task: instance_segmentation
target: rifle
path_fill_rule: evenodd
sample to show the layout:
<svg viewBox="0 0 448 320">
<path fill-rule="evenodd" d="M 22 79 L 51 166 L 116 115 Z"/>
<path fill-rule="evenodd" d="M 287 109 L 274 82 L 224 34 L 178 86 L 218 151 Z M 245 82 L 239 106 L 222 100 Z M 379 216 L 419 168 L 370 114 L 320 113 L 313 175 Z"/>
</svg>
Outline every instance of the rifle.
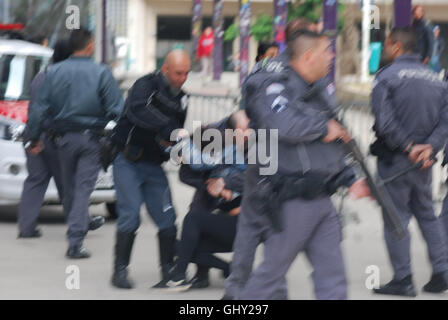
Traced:
<svg viewBox="0 0 448 320">
<path fill-rule="evenodd" d="M 370 172 L 368 168 L 363 155 L 355 139 L 352 136 L 351 139 L 348 143 L 344 143 L 347 155 L 351 156 L 359 165 L 365 176 L 366 182 L 373 196 L 383 210 L 384 221 L 386 226 L 398 239 L 402 239 L 406 234 L 405 230 L 402 225 L 398 212 L 381 178 L 377 175 L 374 177 Z M 322 95 L 322 88 L 316 85 L 298 99 L 305 102 L 317 96 L 321 101 L 331 118 L 337 120 L 344 128 L 348 128 L 344 124 L 343 120 L 339 118 L 335 110 Z M 399 178 L 396 175 L 394 179 Z M 343 108 L 339 107 L 338 110 Z"/>
<path fill-rule="evenodd" d="M 355 140 L 353 138 L 345 145 L 348 152 L 359 165 L 365 176 L 366 182 L 369 187 L 373 197 L 374 197 L 383 210 L 385 223 L 386 227 L 395 235 L 400 239 L 404 237 L 406 234 L 405 230 L 402 225 L 396 208 L 385 186 L 385 184 L 414 169 L 416 169 L 412 165 L 412 169 L 408 168 L 384 182 L 378 175 L 374 178 L 367 167 L 365 160 Z"/>
<path fill-rule="evenodd" d="M 385 225 L 398 239 L 402 239 L 406 234 L 405 230 L 401 222 L 399 214 L 385 186 L 385 184 L 392 181 L 414 169 L 419 168 L 417 165 L 421 166 L 423 164 L 417 164 L 410 167 L 384 181 L 377 175 L 374 177 L 368 168 L 363 155 L 355 139 L 352 136 L 351 139 L 348 143 L 344 143 L 347 154 L 351 156 L 359 165 L 365 176 L 366 182 L 373 196 L 382 209 Z M 334 109 L 326 103 L 324 103 L 327 110 L 333 119 L 337 120 L 341 125 L 347 128 L 344 124 L 343 120 L 339 118 Z M 320 99 L 324 101 L 326 99 Z"/>
</svg>

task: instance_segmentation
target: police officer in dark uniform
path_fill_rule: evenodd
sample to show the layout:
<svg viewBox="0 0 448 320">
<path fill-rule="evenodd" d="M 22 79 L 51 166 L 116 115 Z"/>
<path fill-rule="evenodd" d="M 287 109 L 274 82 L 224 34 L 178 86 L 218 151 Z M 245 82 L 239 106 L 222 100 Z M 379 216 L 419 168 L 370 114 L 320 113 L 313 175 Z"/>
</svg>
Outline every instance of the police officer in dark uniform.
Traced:
<svg viewBox="0 0 448 320">
<path fill-rule="evenodd" d="M 236 296 L 241 289 L 246 283 L 252 270 L 253 263 L 256 249 L 261 241 L 262 231 L 253 229 L 252 238 L 246 235 L 244 243 L 241 243 L 239 248 L 235 250 L 232 263 L 233 265 L 231 275 L 225 280 L 225 294 L 223 299 L 231 299 Z M 290 51 L 287 47 L 279 56 L 265 61 L 261 61 L 257 63 L 243 85 L 242 92 L 242 98 L 240 104 L 240 108 L 244 109 L 248 107 L 246 99 L 247 95 L 246 84 L 250 82 L 252 76 L 256 75 L 260 72 L 268 76 L 269 74 L 282 72 L 288 67 L 290 58 Z M 303 18 L 294 19 L 288 23 L 285 31 L 287 44 L 289 44 L 298 34 L 304 30 L 310 30 L 312 26 L 311 21 Z M 322 94 L 329 103 L 333 105 L 334 101 L 333 95 L 334 95 L 333 85 L 329 83 L 327 79 L 319 79 L 318 86 L 322 88 Z M 277 296 L 287 298 L 287 291 L 286 278 L 279 291 Z"/>
<path fill-rule="evenodd" d="M 378 156 L 378 172 L 381 178 L 389 177 L 414 163 L 423 162 L 422 169 L 410 172 L 386 185 L 388 191 L 400 215 L 402 225 L 407 227 L 412 216 L 415 216 L 428 247 L 429 258 L 433 269 L 432 279 L 422 288 L 427 292 L 437 293 L 448 289 L 448 265 L 441 221 L 434 214 L 432 195 L 432 170 L 429 169 L 433 162 L 430 157 L 442 149 L 448 135 L 448 87 L 438 76 L 420 61 L 419 55 L 414 53 L 416 49 L 416 34 L 411 28 L 393 29 L 385 42 L 385 57 L 392 63 L 381 70 L 376 77 L 372 94 L 372 108 L 375 118 L 374 130 L 378 140 L 371 146 L 372 153 Z M 393 280 L 380 288 L 374 289 L 374 293 L 410 296 L 415 296 L 410 259 L 410 235 L 408 231 L 404 239 L 398 239 L 391 233 L 386 223 L 384 233 L 390 259 L 394 272 Z"/>
<path fill-rule="evenodd" d="M 58 153 L 62 174 L 64 193 L 63 204 L 68 223 L 68 230 L 67 234 L 69 246 L 66 256 L 73 259 L 87 258 L 91 255 L 82 246 L 90 220 L 88 210 L 91 196 L 101 167 L 99 154 L 101 133 L 108 122 L 117 118 L 121 115 L 124 104 L 118 85 L 111 72 L 105 65 L 96 64 L 91 58 L 94 52 L 95 43 L 91 33 L 83 28 L 73 31 L 70 37 L 70 45 L 74 53 L 70 58 L 49 68 L 46 77 L 36 98 L 36 103 L 31 110 L 28 123 L 28 134 L 30 142 L 27 148 L 31 154 L 37 154 L 45 147 L 39 140 L 44 128 L 45 119 L 51 118 L 51 131 Z"/>
<path fill-rule="evenodd" d="M 114 272 L 112 278 L 112 283 L 115 287 L 129 289 L 133 286 L 127 275 L 127 267 L 129 263 L 136 232 L 140 224 L 140 211 L 142 203 L 145 203 L 148 212 L 159 230 L 158 235 L 162 281 L 154 287 L 159 288 L 164 288 L 169 278 L 169 271 L 173 267 L 177 229 L 175 223 L 176 217 L 174 208 L 172 204 L 169 185 L 161 164 L 169 159 L 169 154 L 163 150 L 170 146 L 171 135 L 173 131 L 184 126 L 187 109 L 187 95 L 181 90 L 190 70 L 190 58 L 184 51 L 175 50 L 168 54 L 161 70 L 140 78 L 131 89 L 126 102 L 126 111 L 114 130 L 112 139 L 120 150 L 115 160 L 113 169 L 117 201 L 117 210 L 118 214 L 115 253 Z"/>
<path fill-rule="evenodd" d="M 41 137 L 45 146 L 41 153 L 37 155 L 32 155 L 26 152 L 27 162 L 26 164 L 28 175 L 24 183 L 18 210 L 18 221 L 19 233 L 18 238 L 37 238 L 42 236 L 42 232 L 37 226 L 37 222 L 42 203 L 51 178 L 53 178 L 56 186 L 61 203 L 63 202 L 63 184 L 58 154 L 51 137 L 48 133 L 43 133 Z M 68 39 L 61 39 L 55 45 L 54 51 L 52 59 L 52 65 L 61 62 L 69 58 L 72 53 Z M 31 83 L 30 101 L 28 109 L 28 113 L 33 107 L 35 98 L 41 86 L 45 79 L 47 68 L 38 73 Z M 97 229 L 103 225 L 105 221 L 103 216 L 90 217 L 89 227 L 89 231 Z M 51 119 L 47 120 L 43 127 L 47 129 L 51 127 Z M 25 144 L 28 142 L 27 130 L 25 130 L 23 139 Z"/>
<path fill-rule="evenodd" d="M 246 246 L 246 238 L 253 242 L 253 233 L 258 233 L 264 245 L 264 260 L 253 272 L 241 292 L 237 292 L 234 298 L 243 299 L 287 299 L 282 289 L 287 271 L 300 252 L 305 252 L 314 269 L 313 276 L 316 298 L 321 299 L 347 299 L 347 293 L 344 263 L 340 246 L 341 232 L 337 214 L 329 196 L 341 185 L 350 187 L 349 192 L 359 198 L 370 194 L 364 180 L 358 180 L 353 170 L 345 164 L 345 152 L 340 139 L 346 142 L 350 140 L 349 134 L 332 116 L 333 112 L 328 110 L 329 105 L 316 85 L 328 73 L 333 56 L 329 39 L 324 35 L 302 30 L 289 45 L 290 55 L 290 65 L 280 72 L 267 74 L 262 72 L 253 75 L 247 84 L 247 102 L 246 111 L 255 129 L 266 129 L 268 136 L 278 130 L 278 147 L 273 146 L 269 151 L 270 155 L 278 153 L 278 171 L 271 176 L 263 173 L 263 164 L 258 160 L 256 165 L 248 165 L 243 200 L 234 247 L 235 251 Z M 277 198 L 283 199 L 273 205 L 269 204 Z M 233 263 L 231 268 L 239 268 L 238 263 Z M 258 148 L 263 148 L 262 142 L 258 140 Z M 264 193 L 260 195 L 260 190 L 272 190 Z M 271 211 L 264 210 L 267 205 Z"/>
</svg>

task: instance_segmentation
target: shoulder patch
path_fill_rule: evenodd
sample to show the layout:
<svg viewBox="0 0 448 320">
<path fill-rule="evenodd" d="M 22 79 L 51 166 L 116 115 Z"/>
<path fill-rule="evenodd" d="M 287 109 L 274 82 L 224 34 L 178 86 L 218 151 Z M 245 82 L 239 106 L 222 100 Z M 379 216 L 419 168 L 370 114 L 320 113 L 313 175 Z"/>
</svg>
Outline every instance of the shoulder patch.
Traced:
<svg viewBox="0 0 448 320">
<path fill-rule="evenodd" d="M 283 84 L 277 83 L 271 83 L 266 89 L 266 95 L 279 94 L 285 89 L 285 86 Z"/>
<path fill-rule="evenodd" d="M 280 95 L 275 99 L 271 105 L 271 109 L 274 113 L 278 113 L 283 111 L 284 110 L 288 107 L 289 100 L 286 98 Z"/>
</svg>

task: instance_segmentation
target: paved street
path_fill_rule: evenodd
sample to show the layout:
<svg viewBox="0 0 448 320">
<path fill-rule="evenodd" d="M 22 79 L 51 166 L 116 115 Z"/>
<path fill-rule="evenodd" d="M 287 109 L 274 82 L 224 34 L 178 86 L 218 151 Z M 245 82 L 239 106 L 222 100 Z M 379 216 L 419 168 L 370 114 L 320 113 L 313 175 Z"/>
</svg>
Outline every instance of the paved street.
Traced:
<svg viewBox="0 0 448 320">
<path fill-rule="evenodd" d="M 67 260 L 64 256 L 67 245 L 65 239 L 66 228 L 62 218 L 62 207 L 47 207 L 43 209 L 41 228 L 44 234 L 42 238 L 35 240 L 16 240 L 17 231 L 14 219 L 16 208 L 2 209 L 0 224 L 0 299 L 195 299 L 220 299 L 223 293 L 223 279 L 218 271 L 211 270 L 211 287 L 203 290 L 192 290 L 185 293 L 169 293 L 148 289 L 159 280 L 158 264 L 158 253 L 155 227 L 142 209 L 142 225 L 139 231 L 133 254 L 130 274 L 136 285 L 135 290 L 126 291 L 115 289 L 109 284 L 112 268 L 112 256 L 115 228 L 114 222 L 110 221 L 102 228 L 89 234 L 85 242 L 86 247 L 92 252 L 92 258 L 85 260 Z M 356 202 L 346 201 L 344 215 L 348 225 L 343 229 L 345 239 L 343 245 L 350 291 L 349 295 L 350 299 L 378 299 L 383 297 L 374 295 L 364 286 L 367 278 L 366 268 L 371 265 L 377 265 L 380 269 L 381 283 L 389 281 L 391 274 L 382 237 L 380 217 L 378 209 L 374 203 L 365 200 Z M 313 299 L 310 266 L 304 257 L 300 256 L 295 262 L 288 275 L 290 299 Z M 414 278 L 418 291 L 425 284 L 431 274 L 423 241 L 416 225 L 411 224 L 413 236 L 412 247 Z M 193 190 L 179 182 L 175 171 L 170 170 L 169 177 L 178 214 L 178 226 L 186 213 Z M 66 280 L 71 274 L 66 273 L 66 268 L 71 265 L 78 265 L 80 272 L 80 290 L 70 290 L 66 289 Z M 416 299 L 448 299 L 448 294 L 434 295 L 420 293 Z M 93 214 L 106 214 L 103 205 L 90 207 Z M 263 250 L 259 250 L 257 259 L 259 263 Z M 193 266 L 189 271 L 191 275 L 194 271 Z M 229 253 L 221 256 L 230 258 Z"/>
</svg>

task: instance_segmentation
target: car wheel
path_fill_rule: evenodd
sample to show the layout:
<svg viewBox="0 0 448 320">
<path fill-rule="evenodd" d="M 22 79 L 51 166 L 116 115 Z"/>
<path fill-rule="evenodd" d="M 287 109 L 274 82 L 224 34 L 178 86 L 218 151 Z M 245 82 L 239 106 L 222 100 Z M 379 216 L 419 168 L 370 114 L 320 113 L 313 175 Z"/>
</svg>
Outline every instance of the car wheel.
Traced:
<svg viewBox="0 0 448 320">
<path fill-rule="evenodd" d="M 116 209 L 116 202 L 111 202 L 113 203 L 106 203 L 106 207 L 108 212 L 108 219 L 115 220 L 118 218 L 118 217 Z"/>
</svg>

